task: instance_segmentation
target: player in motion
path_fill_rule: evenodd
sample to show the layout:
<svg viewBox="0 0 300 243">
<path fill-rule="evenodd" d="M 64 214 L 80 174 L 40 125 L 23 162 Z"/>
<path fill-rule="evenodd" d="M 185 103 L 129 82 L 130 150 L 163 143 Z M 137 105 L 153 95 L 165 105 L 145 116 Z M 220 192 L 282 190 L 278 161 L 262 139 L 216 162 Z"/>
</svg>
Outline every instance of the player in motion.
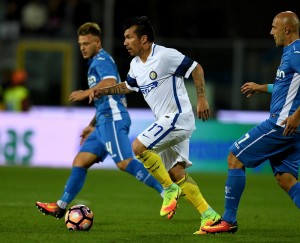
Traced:
<svg viewBox="0 0 300 243">
<path fill-rule="evenodd" d="M 241 91 L 249 97 L 255 93 L 272 92 L 272 98 L 270 108 L 270 117 L 265 121 L 253 128 L 231 146 L 228 158 L 228 175 L 225 188 L 225 211 L 221 220 L 210 226 L 205 226 L 201 229 L 209 233 L 236 232 L 238 228 L 237 221 L 237 212 L 241 196 L 245 187 L 245 168 L 253 168 L 268 160 L 269 161 L 275 177 L 281 188 L 286 191 L 297 207 L 300 208 L 300 184 L 298 181 L 298 175 L 300 156 L 300 134 L 298 130 L 300 122 L 300 95 L 299 91 L 300 79 L 300 55 L 299 20 L 295 13 L 287 11 L 282 12 L 275 16 L 272 25 L 271 34 L 274 38 L 277 47 L 283 47 L 283 53 L 276 77 L 273 85 L 267 84 L 261 85 L 251 82 L 247 83 L 242 86 Z"/>
<path fill-rule="evenodd" d="M 124 95 L 113 95 L 104 97 L 95 101 L 96 114 L 88 126 L 82 131 L 81 138 L 81 147 L 73 162 L 71 174 L 67 181 L 61 198 L 56 202 L 46 203 L 36 202 L 36 206 L 45 214 L 49 214 L 57 218 L 63 217 L 66 211 L 67 205 L 73 200 L 83 187 L 87 173 L 87 169 L 97 162 L 103 161 L 108 154 L 110 155 L 120 170 L 125 171 L 133 176 L 138 180 L 153 188 L 163 196 L 163 187 L 157 180 L 153 178 L 145 168 L 142 163 L 135 158 L 132 150 L 128 136 L 131 122 L 126 106 L 126 100 Z M 104 87 L 120 83 L 120 79 L 117 68 L 113 59 L 102 47 L 101 40 L 101 29 L 97 24 L 88 22 L 79 27 L 78 32 L 78 42 L 83 58 L 88 60 L 89 69 L 87 74 L 89 89 L 72 92 L 69 97 L 69 101 L 79 101 L 88 98 L 93 87 Z"/>
<path fill-rule="evenodd" d="M 135 154 L 149 171 L 163 186 L 165 190 L 163 204 L 160 212 L 160 216 L 166 216 L 170 219 L 174 215 L 179 197 L 183 195 L 201 214 L 201 226 L 211 224 L 220 219 L 220 215 L 212 209 L 203 197 L 195 181 L 186 173 L 185 169 L 193 164 L 189 160 L 189 140 L 195 128 L 195 121 L 191 104 L 184 83 L 184 78 L 188 78 L 191 73 L 196 87 L 198 100 L 197 107 L 197 116 L 205 122 L 209 117 L 209 106 L 206 98 L 204 73 L 202 67 L 196 62 L 174 49 L 167 48 L 154 43 L 154 32 L 151 24 L 146 16 L 137 16 L 127 21 L 124 25 L 124 44 L 130 55 L 134 57 L 131 62 L 129 72 L 126 81 L 110 87 L 94 89 L 90 96 L 90 101 L 100 99 L 106 95 L 119 94 L 127 94 L 134 91 L 141 91 L 146 101 L 154 113 L 156 121 L 142 132 L 135 140 L 132 145 Z M 194 233 L 201 234 L 200 228 Z"/>
</svg>

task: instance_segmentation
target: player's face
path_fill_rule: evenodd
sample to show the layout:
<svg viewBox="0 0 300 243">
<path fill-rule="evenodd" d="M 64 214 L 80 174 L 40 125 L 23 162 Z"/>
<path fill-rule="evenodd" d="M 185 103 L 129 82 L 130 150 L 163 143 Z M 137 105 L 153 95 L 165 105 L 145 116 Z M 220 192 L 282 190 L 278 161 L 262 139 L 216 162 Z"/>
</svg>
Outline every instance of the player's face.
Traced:
<svg viewBox="0 0 300 243">
<path fill-rule="evenodd" d="M 285 35 L 284 26 L 282 22 L 282 19 L 275 17 L 272 24 L 272 28 L 270 33 L 273 37 L 276 45 L 278 47 L 284 46 L 285 42 Z"/>
<path fill-rule="evenodd" d="M 92 58 L 94 56 L 98 53 L 101 47 L 100 46 L 100 41 L 99 37 L 89 34 L 87 35 L 81 35 L 78 37 L 78 41 L 80 49 L 81 52 L 84 59 Z"/>
<path fill-rule="evenodd" d="M 137 35 L 135 31 L 136 30 L 136 26 L 133 26 L 126 30 L 125 29 L 124 36 L 125 40 L 124 41 L 124 45 L 131 56 L 140 56 L 142 53 L 143 48 L 142 47 L 142 41 Z"/>
</svg>

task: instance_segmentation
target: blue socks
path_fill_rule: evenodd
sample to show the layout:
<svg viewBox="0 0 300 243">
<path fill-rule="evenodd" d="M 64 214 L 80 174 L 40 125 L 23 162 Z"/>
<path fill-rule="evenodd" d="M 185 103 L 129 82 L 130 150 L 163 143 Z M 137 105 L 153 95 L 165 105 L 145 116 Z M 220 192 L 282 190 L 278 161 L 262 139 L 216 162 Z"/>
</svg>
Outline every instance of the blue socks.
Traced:
<svg viewBox="0 0 300 243">
<path fill-rule="evenodd" d="M 62 196 L 58 202 L 57 201 L 58 206 L 62 208 L 66 208 L 66 207 L 76 196 L 79 193 L 83 186 L 86 178 L 87 170 L 86 168 L 80 167 L 72 167 L 71 175 L 69 177 L 66 183 L 64 191 Z"/>
<path fill-rule="evenodd" d="M 232 224 L 236 223 L 237 219 L 237 212 L 241 196 L 244 190 L 245 186 L 246 177 L 245 175 L 245 171 L 241 169 L 229 169 L 228 171 L 228 175 L 225 188 L 225 211 L 222 218 L 227 222 Z"/>
<path fill-rule="evenodd" d="M 300 183 L 298 182 L 293 186 L 292 186 L 288 193 L 288 194 L 291 198 L 297 207 L 300 209 Z"/>
<path fill-rule="evenodd" d="M 163 192 L 164 190 L 162 186 L 148 171 L 141 162 L 140 163 L 137 159 L 133 159 L 127 166 L 125 171 L 132 175 L 138 180 L 147 185 L 150 187 L 151 187 L 161 194 L 161 196 L 163 196 Z"/>
</svg>

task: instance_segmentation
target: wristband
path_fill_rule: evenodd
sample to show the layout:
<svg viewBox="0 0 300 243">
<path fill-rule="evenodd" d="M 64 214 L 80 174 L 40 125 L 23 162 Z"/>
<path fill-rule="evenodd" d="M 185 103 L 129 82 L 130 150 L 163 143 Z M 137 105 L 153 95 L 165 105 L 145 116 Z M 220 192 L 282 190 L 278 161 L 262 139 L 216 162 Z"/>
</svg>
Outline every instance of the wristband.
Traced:
<svg viewBox="0 0 300 243">
<path fill-rule="evenodd" d="M 273 91 L 273 84 L 267 84 L 267 91 L 268 93 L 272 93 Z"/>
</svg>

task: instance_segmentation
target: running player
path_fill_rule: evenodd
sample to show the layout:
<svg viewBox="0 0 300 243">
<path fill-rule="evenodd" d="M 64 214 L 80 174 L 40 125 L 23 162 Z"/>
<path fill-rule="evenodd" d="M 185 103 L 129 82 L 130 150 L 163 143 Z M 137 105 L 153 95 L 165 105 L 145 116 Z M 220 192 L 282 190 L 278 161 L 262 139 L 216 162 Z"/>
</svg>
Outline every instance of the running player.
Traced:
<svg viewBox="0 0 300 243">
<path fill-rule="evenodd" d="M 142 132 L 133 143 L 133 150 L 149 171 L 163 186 L 165 190 L 164 199 L 160 214 L 171 219 L 176 210 L 178 198 L 182 195 L 197 209 L 201 216 L 201 222 L 200 226 L 209 225 L 220 219 L 220 215 L 211 208 L 202 195 L 195 181 L 186 173 L 185 169 L 193 164 L 189 159 L 189 140 L 195 128 L 195 120 L 192 108 L 184 83 L 184 78 L 188 78 L 191 74 L 196 87 L 198 101 L 197 106 L 197 116 L 205 122 L 209 117 L 209 106 L 206 98 L 204 73 L 201 65 L 174 49 L 167 48 L 154 43 L 154 32 L 151 24 L 146 16 L 130 18 L 124 25 L 124 44 L 130 55 L 134 57 L 131 62 L 129 72 L 126 81 L 111 87 L 94 89 L 90 96 L 90 101 L 103 95 L 120 94 L 127 94 L 134 91 L 141 91 L 146 101 L 156 117 L 156 121 Z M 199 227 L 195 234 L 203 234 Z"/>
<path fill-rule="evenodd" d="M 71 174 L 65 185 L 64 191 L 60 199 L 56 202 L 48 203 L 36 202 L 36 206 L 45 214 L 49 214 L 57 218 L 63 217 L 66 211 L 67 206 L 76 196 L 82 188 L 84 184 L 88 168 L 99 161 L 103 161 L 107 155 L 110 155 L 120 170 L 125 171 L 132 175 L 138 180 L 150 187 L 154 188 L 163 197 L 163 186 L 155 179 L 149 173 L 144 167 L 143 164 L 134 157 L 128 136 L 131 122 L 126 106 L 126 100 L 124 95 L 112 95 L 107 97 L 103 97 L 95 101 L 96 114 L 88 126 L 82 132 L 81 149 L 74 159 Z M 117 68 L 113 59 L 102 47 L 101 40 L 101 29 L 97 24 L 88 22 L 79 27 L 78 32 L 78 42 L 84 59 L 89 59 L 88 80 L 89 89 L 72 92 L 69 98 L 72 101 L 79 101 L 88 98 L 91 91 L 94 87 L 100 88 L 120 83 L 120 79 Z"/>
<path fill-rule="evenodd" d="M 220 221 L 210 226 L 201 227 L 207 233 L 236 232 L 238 228 L 237 219 L 237 212 L 241 196 L 245 187 L 245 168 L 254 168 L 266 161 L 269 160 L 275 177 L 280 186 L 290 197 L 298 208 L 300 208 L 300 184 L 298 181 L 298 174 L 300 158 L 300 134 L 298 130 L 300 123 L 300 95 L 299 91 L 300 79 L 300 55 L 299 20 L 296 14 L 289 11 L 278 13 L 273 20 L 271 34 L 274 38 L 277 47 L 283 47 L 283 53 L 273 86 L 269 84 L 259 85 L 252 82 L 247 83 L 242 86 L 241 91 L 249 97 L 255 93 L 272 92 L 272 98 L 270 108 L 270 118 L 253 128 L 231 146 L 228 158 L 228 175 L 225 188 L 225 211 Z"/>
</svg>

